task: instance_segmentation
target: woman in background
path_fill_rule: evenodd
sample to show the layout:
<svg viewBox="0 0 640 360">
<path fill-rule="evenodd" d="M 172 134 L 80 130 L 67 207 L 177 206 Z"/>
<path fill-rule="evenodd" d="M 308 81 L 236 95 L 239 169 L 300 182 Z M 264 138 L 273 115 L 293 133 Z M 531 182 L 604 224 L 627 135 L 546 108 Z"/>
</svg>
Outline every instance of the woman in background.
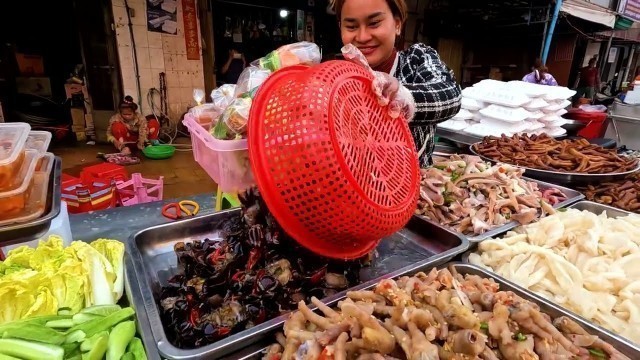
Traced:
<svg viewBox="0 0 640 360">
<path fill-rule="evenodd" d="M 530 74 L 525 75 L 522 81 L 536 84 L 554 86 L 558 86 L 556 79 L 548 72 L 548 68 L 544 65 L 542 63 L 540 59 L 537 59 L 533 66 L 533 70 Z"/>
<path fill-rule="evenodd" d="M 158 120 L 154 118 L 148 120 L 137 112 L 138 106 L 133 101 L 132 96 L 126 96 L 123 101 L 119 104 L 119 111 L 110 119 L 107 131 L 107 138 L 123 155 L 130 155 L 132 148 L 140 150 L 144 149 L 148 142 L 158 139 L 160 129 L 160 125 Z"/>
</svg>

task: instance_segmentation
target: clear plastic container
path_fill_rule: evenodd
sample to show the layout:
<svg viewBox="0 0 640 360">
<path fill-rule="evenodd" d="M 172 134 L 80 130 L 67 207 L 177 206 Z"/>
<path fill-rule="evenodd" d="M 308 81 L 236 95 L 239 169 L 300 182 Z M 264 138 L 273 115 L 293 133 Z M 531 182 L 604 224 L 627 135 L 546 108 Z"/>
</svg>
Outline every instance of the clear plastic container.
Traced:
<svg viewBox="0 0 640 360">
<path fill-rule="evenodd" d="M 234 193 L 244 190 L 254 185 L 255 183 L 249 160 L 248 147 L 248 143 L 246 139 L 234 140 L 219 140 L 214 138 L 209 131 L 199 124 L 197 122 L 191 114 L 187 114 L 183 122 L 188 129 L 191 135 L 194 158 L 207 173 L 218 185 L 221 191 L 225 192 Z"/>
<path fill-rule="evenodd" d="M 33 150 L 24 150 L 25 155 L 23 163 L 17 176 L 19 180 L 19 185 L 14 189 L 8 191 L 0 192 L 0 224 L 7 220 L 13 220 L 20 216 L 27 206 L 35 184 L 35 172 L 40 162 L 40 168 L 45 170 L 52 167 L 53 160 L 47 162 L 38 160 L 44 156 Z M 43 182 L 40 175 L 38 179 L 40 183 Z M 46 177 L 45 181 L 48 181 L 48 177 Z"/>
<path fill-rule="evenodd" d="M 212 104 L 202 104 L 204 105 L 199 105 L 190 109 L 189 113 L 193 115 L 197 122 L 202 125 L 210 125 L 219 117 L 222 112 L 216 105 Z"/>
<path fill-rule="evenodd" d="M 43 154 L 47 151 L 52 138 L 52 133 L 45 131 L 30 131 L 27 138 L 25 145 L 26 149 L 36 150 L 42 154 Z"/>
<path fill-rule="evenodd" d="M 16 187 L 16 176 L 19 172 L 25 159 L 25 145 L 30 129 L 30 125 L 23 123 L 0 123 L 0 192 L 11 190 Z"/>
</svg>

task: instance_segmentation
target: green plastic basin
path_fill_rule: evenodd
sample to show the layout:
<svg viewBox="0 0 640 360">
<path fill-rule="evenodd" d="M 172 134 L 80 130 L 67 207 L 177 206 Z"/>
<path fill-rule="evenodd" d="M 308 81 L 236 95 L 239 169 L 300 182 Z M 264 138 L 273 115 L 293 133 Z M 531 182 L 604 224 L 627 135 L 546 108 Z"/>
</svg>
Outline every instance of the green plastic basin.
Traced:
<svg viewBox="0 0 640 360">
<path fill-rule="evenodd" d="M 144 154 L 147 158 L 159 160 L 162 159 L 167 159 L 173 156 L 175 152 L 175 147 L 168 145 L 157 145 L 155 146 L 150 146 L 146 147 L 143 151 Z"/>
</svg>

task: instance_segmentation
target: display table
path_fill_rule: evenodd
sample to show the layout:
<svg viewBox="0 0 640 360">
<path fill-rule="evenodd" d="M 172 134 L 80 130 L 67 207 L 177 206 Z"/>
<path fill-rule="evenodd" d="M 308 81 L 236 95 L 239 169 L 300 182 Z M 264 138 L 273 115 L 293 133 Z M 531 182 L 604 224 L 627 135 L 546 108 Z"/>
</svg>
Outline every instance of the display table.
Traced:
<svg viewBox="0 0 640 360">
<path fill-rule="evenodd" d="M 75 240 L 92 240 L 100 238 L 114 239 L 126 242 L 130 236 L 141 230 L 157 225 L 175 221 L 166 218 L 161 215 L 161 210 L 164 204 L 182 200 L 193 200 L 200 204 L 200 210 L 198 215 L 206 215 L 215 212 L 215 193 L 206 193 L 194 196 L 177 199 L 170 199 L 152 203 L 141 204 L 132 206 L 115 208 L 91 213 L 87 213 L 75 215 L 70 215 L 70 223 L 73 236 Z"/>
<path fill-rule="evenodd" d="M 198 202 L 200 206 L 200 211 L 198 215 L 206 215 L 215 212 L 215 193 L 206 193 L 190 197 L 166 200 L 152 203 L 141 204 L 127 207 L 120 207 L 101 211 L 70 216 L 70 224 L 74 240 L 92 241 L 100 238 L 117 239 L 128 245 L 130 237 L 139 231 L 157 225 L 173 221 L 161 216 L 161 210 L 164 204 L 175 201 L 186 200 L 192 200 Z M 139 311 L 135 309 L 138 323 L 140 336 L 145 346 L 147 354 L 149 360 L 160 360 L 161 358 L 151 335 L 151 325 L 145 311 Z M 135 296 L 140 291 L 130 291 L 130 289 L 139 287 L 135 276 L 130 275 L 131 267 L 130 260 L 127 256 L 125 260 L 126 276 L 125 293 L 129 296 Z M 128 302 L 133 303 L 130 298 Z"/>
</svg>

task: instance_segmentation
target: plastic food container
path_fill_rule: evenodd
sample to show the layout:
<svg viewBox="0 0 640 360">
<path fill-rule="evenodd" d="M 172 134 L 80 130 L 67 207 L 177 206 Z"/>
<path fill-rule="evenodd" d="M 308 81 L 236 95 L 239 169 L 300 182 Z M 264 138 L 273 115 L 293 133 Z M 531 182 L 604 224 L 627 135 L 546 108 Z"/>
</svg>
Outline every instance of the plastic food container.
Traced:
<svg viewBox="0 0 640 360">
<path fill-rule="evenodd" d="M 221 110 L 217 108 L 214 104 L 204 104 L 195 107 L 189 110 L 189 113 L 194 116 L 194 118 L 199 124 L 204 125 L 211 125 L 219 117 L 222 112 Z"/>
<path fill-rule="evenodd" d="M 52 138 L 52 133 L 45 131 L 30 131 L 27 138 L 25 145 L 25 149 L 36 150 L 43 154 L 47 151 Z"/>
<path fill-rule="evenodd" d="M 0 192 L 11 190 L 16 187 L 16 176 L 19 172 L 25 159 L 24 147 L 31 127 L 25 123 L 4 123 L 0 125 Z"/>
<path fill-rule="evenodd" d="M 9 220 L 12 222 L 24 212 L 29 200 L 35 184 L 34 178 L 39 161 L 42 156 L 36 150 L 25 150 L 24 160 L 21 168 L 17 176 L 19 180 L 19 185 L 14 189 L 8 191 L 0 192 L 0 224 L 7 225 L 2 222 Z M 40 169 L 46 170 L 48 167 L 49 173 L 53 163 L 53 156 L 49 162 L 42 161 Z M 44 179 L 48 182 L 48 174 Z M 39 179 L 41 183 L 44 180 Z M 46 186 L 44 186 L 45 190 L 46 193 Z"/>
</svg>

